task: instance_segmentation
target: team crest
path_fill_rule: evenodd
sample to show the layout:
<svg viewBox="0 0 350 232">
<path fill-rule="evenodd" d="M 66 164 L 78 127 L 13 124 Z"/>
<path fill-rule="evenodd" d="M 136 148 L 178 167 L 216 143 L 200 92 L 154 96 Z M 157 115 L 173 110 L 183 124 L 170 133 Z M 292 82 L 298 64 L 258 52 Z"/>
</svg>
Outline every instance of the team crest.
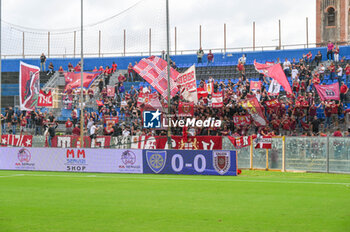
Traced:
<svg viewBox="0 0 350 232">
<path fill-rule="evenodd" d="M 213 151 L 213 165 L 215 169 L 220 175 L 224 175 L 229 169 L 231 165 L 230 160 L 230 152 L 228 151 Z"/>
<path fill-rule="evenodd" d="M 166 160 L 166 155 L 167 157 L 166 151 L 146 151 L 146 158 L 148 165 L 151 169 L 153 172 L 158 173 L 162 171 L 165 166 Z"/>
</svg>

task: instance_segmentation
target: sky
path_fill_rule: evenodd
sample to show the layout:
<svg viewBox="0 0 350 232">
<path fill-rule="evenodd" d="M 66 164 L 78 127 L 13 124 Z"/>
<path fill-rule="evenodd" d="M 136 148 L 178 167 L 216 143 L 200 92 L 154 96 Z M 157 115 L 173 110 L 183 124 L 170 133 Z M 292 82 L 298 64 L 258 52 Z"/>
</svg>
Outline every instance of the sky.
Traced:
<svg viewBox="0 0 350 232">
<path fill-rule="evenodd" d="M 202 47 L 205 49 L 224 48 L 224 23 L 226 23 L 227 33 L 227 48 L 251 47 L 253 43 L 252 34 L 254 21 L 256 25 L 256 46 L 278 46 L 278 20 L 281 20 L 282 45 L 301 44 L 306 44 L 306 16 L 309 20 L 309 43 L 315 43 L 316 0 L 296 0 L 292 1 L 270 0 L 246 0 L 242 1 L 234 0 L 169 0 L 171 51 L 175 47 L 174 42 L 175 38 L 174 27 L 177 27 L 177 50 L 197 50 L 199 46 L 199 25 L 202 25 Z M 151 28 L 151 51 L 160 51 L 166 48 L 165 0 L 131 0 L 127 1 L 115 0 L 84 0 L 84 24 L 90 25 L 84 29 L 84 52 L 93 54 L 98 53 L 99 35 L 97 31 L 101 31 L 101 53 L 122 53 L 124 48 L 123 39 L 125 28 L 126 32 L 126 52 L 149 52 L 149 28 Z M 48 31 L 50 31 L 50 54 L 72 54 L 74 49 L 74 31 L 77 30 L 76 53 L 80 48 L 80 0 L 2 0 L 2 20 L 4 21 L 2 31 L 2 48 L 4 54 L 23 54 L 23 30 L 25 40 L 24 53 L 29 55 L 48 51 Z M 110 17 L 119 13 L 119 15 L 103 23 L 91 26 L 95 23 Z"/>
</svg>

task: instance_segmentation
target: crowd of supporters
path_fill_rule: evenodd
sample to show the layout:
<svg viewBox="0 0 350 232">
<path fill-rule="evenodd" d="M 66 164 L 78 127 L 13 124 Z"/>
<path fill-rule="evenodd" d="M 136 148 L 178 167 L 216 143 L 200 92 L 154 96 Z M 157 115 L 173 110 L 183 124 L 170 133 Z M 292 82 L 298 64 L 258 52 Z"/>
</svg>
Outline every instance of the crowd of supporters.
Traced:
<svg viewBox="0 0 350 232">
<path fill-rule="evenodd" d="M 266 88 L 272 80 L 261 73 L 259 77 L 263 84 L 261 89 L 253 92 L 250 87 L 250 82 L 245 74 L 246 59 L 244 55 L 238 60 L 238 64 L 235 68 L 237 72 L 236 81 L 232 79 L 218 81 L 211 77 L 207 80 L 201 80 L 198 87 L 203 87 L 209 83 L 213 83 L 213 92 L 223 91 L 223 108 L 212 108 L 212 100 L 210 95 L 206 98 L 200 98 L 194 106 L 194 118 L 204 120 L 210 117 L 219 119 L 223 122 L 220 128 L 211 127 L 207 128 L 189 128 L 185 130 L 188 135 L 215 135 L 224 136 L 228 135 L 237 136 L 256 134 L 275 136 L 279 135 L 298 136 L 320 136 L 324 135 L 343 136 L 348 136 L 349 120 L 350 109 L 347 109 L 347 96 L 350 77 L 350 65 L 344 60 L 339 58 L 339 48 L 330 43 L 328 47 L 327 58 L 329 62 L 322 63 L 323 59 L 320 52 L 314 55 L 310 52 L 291 61 L 285 59 L 283 63 L 278 59 L 273 62 L 281 64 L 286 75 L 292 83 L 293 95 L 282 93 L 276 97 L 270 96 Z M 110 78 L 117 69 L 117 64 L 113 62 L 111 66 L 96 68 L 92 71 L 102 72 L 102 76 L 96 87 L 84 91 L 85 101 L 93 104 L 99 102 L 96 109 L 83 112 L 84 126 L 86 135 L 100 134 L 116 136 L 141 135 L 166 135 L 166 130 L 144 129 L 142 125 L 142 112 L 144 105 L 137 107 L 138 96 L 140 92 L 147 92 L 142 86 L 133 86 L 129 89 L 125 89 L 124 82 L 142 81 L 141 77 L 134 71 L 130 62 L 126 75 L 116 77 L 114 89 L 114 96 L 109 96 L 106 86 L 110 84 Z M 33 112 L 19 112 L 17 115 L 11 107 L 1 117 L 2 128 L 9 133 L 27 133 L 27 129 L 32 129 L 35 135 L 41 135 L 51 125 L 57 125 L 56 117 L 51 113 L 42 113 L 39 108 Z M 248 115 L 247 111 L 241 107 L 240 102 L 250 96 L 255 96 L 260 103 L 268 124 L 267 126 L 257 126 L 253 120 L 250 125 L 236 126 L 233 120 L 233 116 Z M 65 134 L 80 134 L 79 116 L 78 107 L 80 91 L 69 88 L 64 94 L 63 101 L 65 108 L 72 109 L 71 118 L 65 122 Z M 341 101 L 321 101 L 315 89 L 314 84 L 326 84 L 328 80 L 340 82 Z M 178 92 L 171 100 L 170 105 L 172 117 L 177 118 L 178 108 L 180 101 L 186 102 Z M 118 123 L 105 125 L 104 119 L 107 117 L 118 117 Z M 205 55 L 201 48 L 197 53 L 198 63 L 202 63 Z M 180 128 L 172 128 L 172 135 L 183 135 L 184 130 Z M 266 102 L 275 98 L 279 99 L 277 106 L 269 107 Z M 80 63 L 75 67 L 69 63 L 67 71 L 79 71 Z M 164 109 L 169 103 L 158 94 L 159 99 Z M 214 60 L 214 56 L 210 51 L 207 56 L 209 66 Z M 177 69 L 175 62 L 171 62 L 172 67 Z M 320 118 L 320 111 L 324 114 Z M 61 66 L 59 72 L 63 71 Z"/>
</svg>

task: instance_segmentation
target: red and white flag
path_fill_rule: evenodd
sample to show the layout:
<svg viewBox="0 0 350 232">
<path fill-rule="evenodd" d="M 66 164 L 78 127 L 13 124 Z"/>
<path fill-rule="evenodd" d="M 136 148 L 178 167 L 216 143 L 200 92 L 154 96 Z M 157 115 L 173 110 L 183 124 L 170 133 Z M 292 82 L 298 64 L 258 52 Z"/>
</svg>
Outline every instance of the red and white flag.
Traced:
<svg viewBox="0 0 350 232">
<path fill-rule="evenodd" d="M 115 95 L 115 87 L 110 85 L 107 85 L 107 96 L 110 97 L 114 97 Z"/>
<path fill-rule="evenodd" d="M 235 147 L 237 149 L 238 149 L 252 145 L 251 144 L 251 138 L 250 136 L 246 136 L 236 137 L 228 136 L 228 138 Z"/>
<path fill-rule="evenodd" d="M 265 102 L 266 106 L 270 108 L 273 108 L 281 105 L 281 104 L 278 100 L 277 98 L 270 100 Z"/>
<path fill-rule="evenodd" d="M 198 99 L 202 98 L 204 98 L 202 99 L 207 98 L 208 94 L 207 89 L 203 88 L 197 88 L 197 91 Z"/>
<path fill-rule="evenodd" d="M 168 90 L 167 65 L 166 61 L 156 56 L 152 56 L 148 58 L 143 58 L 138 64 L 133 67 L 134 70 L 153 87 L 167 100 Z M 177 78 L 180 74 L 174 69 L 170 67 L 170 94 L 172 98 L 178 91 L 176 83 Z"/>
<path fill-rule="evenodd" d="M 280 92 L 280 88 L 281 86 L 277 81 L 273 79 L 270 84 L 268 92 L 269 97 L 270 96 L 278 96 Z"/>
<path fill-rule="evenodd" d="M 251 124 L 251 119 L 250 115 L 242 115 L 238 116 L 233 116 L 233 121 L 235 126 L 246 126 Z"/>
<path fill-rule="evenodd" d="M 250 89 L 252 92 L 256 92 L 257 90 L 261 90 L 262 82 L 260 81 L 250 81 Z"/>
<path fill-rule="evenodd" d="M 37 104 L 38 99 L 40 90 L 40 68 L 36 66 L 30 65 L 20 61 L 19 83 L 20 105 L 20 110 L 33 111 L 35 107 Z"/>
<path fill-rule="evenodd" d="M 50 90 L 48 93 L 43 92 L 45 91 L 40 90 L 39 95 L 38 102 L 37 106 L 46 107 L 52 107 L 53 105 L 53 103 L 52 94 Z"/>
<path fill-rule="evenodd" d="M 272 147 L 272 137 L 270 136 L 264 136 L 262 137 L 257 137 L 254 142 L 255 142 L 255 149 L 271 149 Z"/>
<path fill-rule="evenodd" d="M 69 85 L 72 89 L 73 89 L 82 87 L 81 86 L 81 74 L 80 72 L 74 73 L 76 72 L 68 72 L 64 74 L 65 78 L 66 84 L 65 90 L 67 90 Z M 97 77 L 101 74 L 100 72 L 96 73 L 83 72 L 83 88 L 88 89 L 92 84 Z"/>
<path fill-rule="evenodd" d="M 177 84 L 180 88 L 180 92 L 184 99 L 188 101 L 196 103 L 198 102 L 197 89 L 196 82 L 196 78 L 195 65 L 193 65 L 185 72 L 179 75 L 177 80 Z"/>
<path fill-rule="evenodd" d="M 215 108 L 219 108 L 223 107 L 223 95 L 222 90 L 221 92 L 213 93 L 212 96 L 212 107 Z"/>
<path fill-rule="evenodd" d="M 194 115 L 194 104 L 193 102 L 189 103 L 181 102 L 180 100 L 178 109 L 179 113 L 178 111 L 178 116 L 183 117 L 189 117 Z"/>
<path fill-rule="evenodd" d="M 248 98 L 245 100 L 241 101 L 241 103 L 240 103 L 243 108 L 247 110 L 247 111 L 250 115 L 252 119 L 258 127 L 259 126 L 265 126 L 267 125 L 267 121 L 266 120 L 263 112 L 262 107 L 256 98 L 257 97 L 250 97 L 252 98 Z"/>
</svg>

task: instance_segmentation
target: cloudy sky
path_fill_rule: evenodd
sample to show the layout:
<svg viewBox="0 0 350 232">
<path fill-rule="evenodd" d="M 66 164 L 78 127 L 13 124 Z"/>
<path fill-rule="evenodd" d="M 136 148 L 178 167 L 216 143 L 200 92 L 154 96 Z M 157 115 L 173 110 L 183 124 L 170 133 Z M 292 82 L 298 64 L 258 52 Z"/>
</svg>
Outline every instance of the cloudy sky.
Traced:
<svg viewBox="0 0 350 232">
<path fill-rule="evenodd" d="M 174 27 L 177 26 L 177 50 L 188 50 L 199 49 L 199 25 L 202 25 L 202 44 L 204 49 L 215 48 L 222 48 L 224 44 L 223 33 L 224 23 L 227 23 L 227 48 L 252 47 L 252 23 L 256 21 L 256 46 L 278 46 L 278 19 L 282 21 L 282 44 L 306 44 L 306 27 L 305 18 L 309 17 L 309 43 L 315 42 L 315 0 L 296 0 L 292 1 L 270 0 L 247 0 L 243 1 L 233 0 L 169 0 L 170 4 L 171 36 L 171 48 L 174 49 Z M 98 31 L 101 31 L 101 53 L 121 53 L 123 49 L 123 30 L 126 29 L 127 40 L 126 47 L 127 52 L 148 51 L 148 38 L 149 28 L 152 28 L 152 51 L 164 50 L 166 43 L 165 0 L 131 0 L 127 1 L 115 0 L 84 0 L 84 23 L 88 25 L 84 34 L 84 51 L 88 53 L 98 53 Z M 74 31 L 79 30 L 80 22 L 80 0 L 2 0 L 3 39 L 2 46 L 4 54 L 23 53 L 23 30 L 25 39 L 25 55 L 48 51 L 48 31 L 50 31 L 50 52 L 58 54 L 72 54 L 74 49 Z M 80 35 L 77 31 L 76 52 L 79 53 Z M 94 25 L 96 23 L 119 13 L 120 14 L 106 22 Z"/>
</svg>

